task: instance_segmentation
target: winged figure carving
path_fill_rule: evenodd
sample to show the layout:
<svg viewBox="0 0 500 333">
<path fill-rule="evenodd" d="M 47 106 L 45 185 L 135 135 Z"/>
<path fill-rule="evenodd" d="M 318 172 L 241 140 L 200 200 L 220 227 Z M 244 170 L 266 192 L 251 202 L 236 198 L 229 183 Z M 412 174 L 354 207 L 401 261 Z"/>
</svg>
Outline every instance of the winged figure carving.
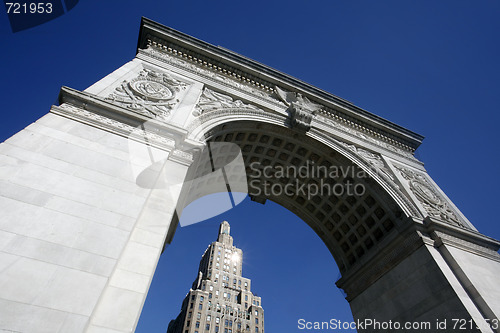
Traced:
<svg viewBox="0 0 500 333">
<path fill-rule="evenodd" d="M 275 89 L 276 93 L 279 97 L 287 106 L 291 106 L 293 104 L 298 104 L 303 108 L 312 112 L 313 113 L 321 109 L 323 107 L 320 105 L 312 102 L 306 97 L 299 93 L 292 92 L 288 92 L 276 86 Z"/>
<path fill-rule="evenodd" d="M 316 112 L 322 108 L 322 106 L 318 104 L 311 102 L 308 98 L 304 96 L 300 93 L 290 92 L 284 90 L 276 86 L 275 91 L 278 97 L 289 107 L 290 117 L 290 122 L 291 126 L 304 131 L 308 131 L 310 129 L 313 116 Z"/>
</svg>

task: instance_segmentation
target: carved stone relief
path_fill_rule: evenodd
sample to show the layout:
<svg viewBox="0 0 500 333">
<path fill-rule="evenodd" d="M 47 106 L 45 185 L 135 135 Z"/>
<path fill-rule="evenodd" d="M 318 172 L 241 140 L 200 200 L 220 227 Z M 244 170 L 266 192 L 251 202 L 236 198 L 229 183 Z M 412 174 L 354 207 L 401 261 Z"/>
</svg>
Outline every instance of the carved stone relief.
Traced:
<svg viewBox="0 0 500 333">
<path fill-rule="evenodd" d="M 166 73 L 161 73 L 147 69 L 143 69 L 137 77 L 129 81 L 124 81 L 105 99 L 125 107 L 138 113 L 155 118 L 158 118 L 163 120 L 167 119 L 170 115 L 172 107 L 180 101 L 176 97 L 177 93 L 187 87 L 187 84 L 176 79 Z"/>
<path fill-rule="evenodd" d="M 312 102 L 306 97 L 299 93 L 285 91 L 276 86 L 275 89 L 277 95 L 288 107 L 290 114 L 290 122 L 291 126 L 300 130 L 307 132 L 311 127 L 311 123 L 312 119 L 316 112 L 320 110 L 322 106 Z"/>
<path fill-rule="evenodd" d="M 236 100 L 229 96 L 221 93 L 216 92 L 208 88 L 205 88 L 202 93 L 193 113 L 193 115 L 198 116 L 204 113 L 211 111 L 223 109 L 231 109 L 235 108 L 242 109 L 240 108 L 257 110 L 258 108 L 256 106 L 242 102 L 241 100 Z"/>
<path fill-rule="evenodd" d="M 395 180 L 392 174 L 386 166 L 380 155 L 370 152 L 362 148 L 359 148 L 353 145 L 342 142 L 339 143 L 355 153 L 366 162 L 375 170 L 376 170 L 379 175 L 387 181 L 391 183 L 398 189 L 399 187 L 395 182 Z"/>
<path fill-rule="evenodd" d="M 411 201 L 403 192 L 397 182 L 393 174 L 387 166 L 384 161 L 380 155 L 355 146 L 347 143 L 336 140 L 339 144 L 355 154 L 359 157 L 365 162 L 397 193 L 404 202 L 409 210 L 412 216 L 421 217 L 421 214 L 419 214 L 417 209 Z"/>
<path fill-rule="evenodd" d="M 396 168 L 404 179 L 408 181 L 408 186 L 417 199 L 422 205 L 430 217 L 434 217 L 451 224 L 464 227 L 465 225 L 452 209 L 451 209 L 446 201 L 426 178 L 424 175 L 403 166 L 395 165 Z"/>
</svg>

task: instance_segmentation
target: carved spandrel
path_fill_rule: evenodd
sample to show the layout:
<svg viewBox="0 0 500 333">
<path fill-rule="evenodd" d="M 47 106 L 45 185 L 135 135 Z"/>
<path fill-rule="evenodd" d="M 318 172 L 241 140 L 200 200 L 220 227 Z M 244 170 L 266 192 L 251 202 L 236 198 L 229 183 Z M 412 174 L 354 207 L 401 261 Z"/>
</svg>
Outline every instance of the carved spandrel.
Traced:
<svg viewBox="0 0 500 333">
<path fill-rule="evenodd" d="M 346 144 L 348 143 L 341 142 L 342 145 L 356 154 L 360 157 L 366 162 L 385 180 L 391 183 L 394 187 L 399 189 L 399 186 L 395 183 L 395 179 L 390 171 L 386 166 L 381 156 L 361 148 L 355 147 L 357 146 Z"/>
<path fill-rule="evenodd" d="M 176 79 L 166 73 L 162 73 L 147 69 L 143 69 L 137 76 L 131 80 L 122 82 L 106 99 L 133 111 L 150 117 L 165 120 L 170 116 L 172 108 L 178 103 L 177 94 L 182 90 L 186 89 L 187 84 Z"/>
<path fill-rule="evenodd" d="M 378 176 L 380 176 L 385 183 L 394 190 L 404 203 L 410 214 L 415 217 L 422 217 L 418 210 L 409 198 L 401 189 L 393 173 L 390 169 L 386 164 L 380 155 L 344 142 L 338 141 L 339 144 L 347 149 L 363 160 L 367 164 L 369 165 L 371 169 L 375 171 Z"/>
<path fill-rule="evenodd" d="M 401 176 L 407 181 L 408 186 L 413 194 L 417 199 L 430 217 L 436 218 L 447 223 L 463 227 L 467 226 L 456 214 L 449 205 L 447 201 L 432 184 L 428 181 L 424 175 L 405 167 L 399 165 L 395 165 L 396 169 L 400 172 Z"/>
<path fill-rule="evenodd" d="M 208 88 L 205 88 L 202 93 L 193 114 L 197 116 L 207 112 L 224 109 L 248 109 L 257 110 L 258 108 L 256 106 L 242 102 L 241 100 L 236 100 L 229 96 L 221 93 L 216 92 Z"/>
</svg>

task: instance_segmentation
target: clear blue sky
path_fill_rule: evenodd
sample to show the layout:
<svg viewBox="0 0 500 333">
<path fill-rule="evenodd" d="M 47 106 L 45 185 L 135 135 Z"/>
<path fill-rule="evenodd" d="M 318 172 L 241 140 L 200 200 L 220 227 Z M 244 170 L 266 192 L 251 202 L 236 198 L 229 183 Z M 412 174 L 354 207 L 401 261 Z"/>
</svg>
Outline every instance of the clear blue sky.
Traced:
<svg viewBox="0 0 500 333">
<path fill-rule="evenodd" d="M 500 1 L 315 1 L 153 1 L 82 0 L 74 9 L 57 19 L 41 26 L 13 34 L 10 30 L 5 12 L 0 13 L 2 119 L 0 133 L 2 141 L 48 112 L 63 85 L 82 90 L 134 57 L 141 15 L 214 44 L 220 45 L 282 71 L 348 100 L 369 111 L 426 136 L 418 154 L 432 177 L 479 230 L 489 236 L 500 239 L 500 228 L 496 209 L 500 185 L 497 129 L 500 118 Z M 253 289 L 263 298 L 267 332 L 298 332 L 296 322 L 303 317 L 310 320 L 349 319 L 349 306 L 334 284 L 339 275 L 332 258 L 317 236 L 301 221 L 279 206 L 269 203 L 263 206 L 247 201 L 235 209 L 210 221 L 179 229 L 172 244 L 162 257 L 137 332 L 164 332 L 169 320 L 177 315 L 182 299 L 195 277 L 199 258 L 208 244 L 216 238 L 218 222 L 225 219 L 231 223 L 236 245 L 244 250 L 244 275 L 253 279 Z M 291 289 L 298 292 L 297 299 L 286 295 Z"/>
</svg>

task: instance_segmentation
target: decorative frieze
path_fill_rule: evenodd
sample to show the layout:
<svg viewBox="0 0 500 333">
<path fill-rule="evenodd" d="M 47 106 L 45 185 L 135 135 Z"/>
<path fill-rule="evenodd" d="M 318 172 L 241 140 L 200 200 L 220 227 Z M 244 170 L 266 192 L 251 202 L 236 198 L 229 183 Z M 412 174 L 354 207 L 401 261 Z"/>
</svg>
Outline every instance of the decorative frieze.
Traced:
<svg viewBox="0 0 500 333">
<path fill-rule="evenodd" d="M 150 46 L 147 49 L 139 51 L 142 53 L 188 71 L 209 79 L 211 79 L 221 84 L 246 92 L 275 105 L 282 106 L 282 103 L 274 98 L 272 85 L 269 82 L 269 86 L 259 83 L 249 78 L 231 71 L 222 68 L 215 64 L 208 62 L 196 57 L 190 56 L 169 48 L 165 50 Z"/>
<path fill-rule="evenodd" d="M 399 155 L 413 161 L 418 161 L 413 154 L 413 150 L 409 147 L 399 148 L 400 144 L 393 142 L 389 143 L 381 139 L 382 137 L 375 132 L 368 134 L 364 130 L 356 129 L 360 126 L 352 126 L 352 124 L 348 124 L 348 121 L 337 116 L 333 115 L 333 119 L 331 116 L 327 116 L 323 115 L 317 115 L 316 118 L 318 121 L 322 122 L 328 126 L 340 131 L 354 136 L 364 141 L 381 147 Z"/>
<path fill-rule="evenodd" d="M 272 84 L 259 78 L 255 78 L 250 75 L 199 55 L 194 54 L 175 45 L 167 45 L 162 41 L 152 37 L 148 41 L 148 47 L 138 51 L 143 54 L 218 83 L 252 95 L 256 98 L 275 105 L 281 108 L 289 106 L 280 98 Z M 354 135 L 364 141 L 372 143 L 406 158 L 417 161 L 413 155 L 413 148 L 394 139 L 382 131 L 357 123 L 354 119 L 350 120 L 342 115 L 342 111 L 322 106 L 317 112 L 315 119 L 350 135 Z M 309 120 L 310 114 L 299 107 L 289 109 L 293 114 L 291 119 L 294 125 L 306 129 L 311 126 Z"/>
</svg>

